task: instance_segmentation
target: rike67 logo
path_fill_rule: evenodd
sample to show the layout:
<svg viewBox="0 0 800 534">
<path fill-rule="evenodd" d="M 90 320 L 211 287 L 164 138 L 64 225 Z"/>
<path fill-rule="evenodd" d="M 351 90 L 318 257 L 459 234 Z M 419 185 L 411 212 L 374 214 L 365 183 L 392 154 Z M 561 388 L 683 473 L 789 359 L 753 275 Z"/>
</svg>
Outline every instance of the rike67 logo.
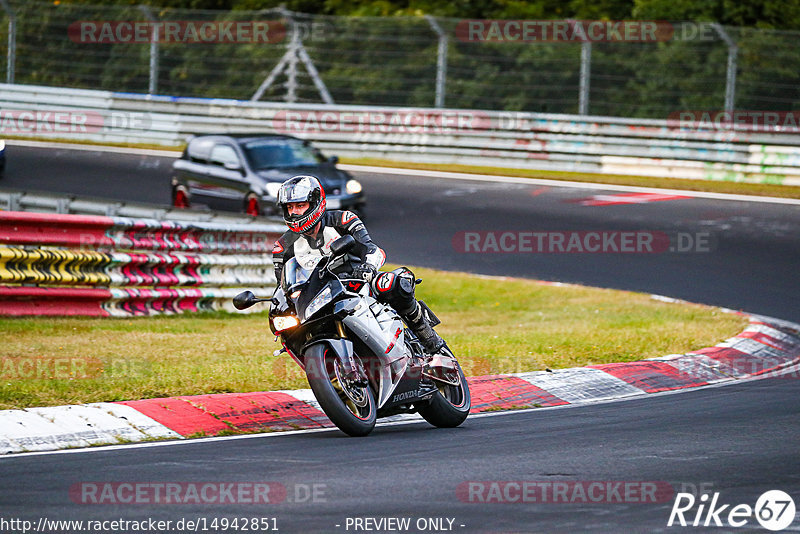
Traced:
<svg viewBox="0 0 800 534">
<path fill-rule="evenodd" d="M 703 493 L 697 500 L 692 493 L 678 493 L 671 511 L 667 526 L 722 527 L 724 526 L 737 528 L 747 526 L 754 526 L 752 522 L 753 517 L 763 528 L 772 531 L 784 530 L 792 524 L 795 518 L 796 507 L 792 497 L 780 490 L 770 490 L 759 496 L 753 508 L 748 504 L 731 505 L 720 503 L 720 493 L 716 492 L 709 498 L 709 494 Z M 696 511 L 692 509 L 697 505 Z"/>
</svg>

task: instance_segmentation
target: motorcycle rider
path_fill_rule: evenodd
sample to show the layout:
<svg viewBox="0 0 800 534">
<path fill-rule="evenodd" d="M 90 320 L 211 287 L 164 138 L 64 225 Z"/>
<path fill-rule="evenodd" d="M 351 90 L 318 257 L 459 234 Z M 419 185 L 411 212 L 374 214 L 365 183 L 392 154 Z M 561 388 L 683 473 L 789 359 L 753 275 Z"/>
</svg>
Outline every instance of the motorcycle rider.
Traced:
<svg viewBox="0 0 800 534">
<path fill-rule="evenodd" d="M 276 280 L 280 281 L 285 263 L 294 256 L 303 268 L 313 267 L 318 257 L 329 254 L 331 242 L 349 233 L 357 242 L 351 253 L 359 257 L 362 262 L 353 267 L 352 278 L 360 278 L 369 283 L 377 300 L 393 307 L 431 355 L 436 353 L 446 344 L 429 324 L 421 306 L 414 296 L 415 277 L 411 271 L 404 267 L 388 272 L 377 271 L 385 262 L 385 253 L 373 243 L 362 221 L 353 212 L 344 210 L 326 210 L 325 192 L 317 178 L 309 175 L 300 175 L 289 179 L 282 184 L 277 195 L 277 203 L 283 213 L 284 220 L 289 229 L 274 243 L 273 256 Z"/>
</svg>

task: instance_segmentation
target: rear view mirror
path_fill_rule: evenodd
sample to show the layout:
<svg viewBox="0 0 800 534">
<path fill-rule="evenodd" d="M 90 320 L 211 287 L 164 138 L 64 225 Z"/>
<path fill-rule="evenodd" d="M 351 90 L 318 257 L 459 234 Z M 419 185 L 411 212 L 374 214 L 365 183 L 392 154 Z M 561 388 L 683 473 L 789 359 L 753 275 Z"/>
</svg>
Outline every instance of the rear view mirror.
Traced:
<svg viewBox="0 0 800 534">
<path fill-rule="evenodd" d="M 233 298 L 233 304 L 235 308 L 239 310 L 243 310 L 249 308 L 257 303 L 267 301 L 271 299 L 260 299 L 255 296 L 251 291 L 245 291 L 240 293 Z"/>
</svg>

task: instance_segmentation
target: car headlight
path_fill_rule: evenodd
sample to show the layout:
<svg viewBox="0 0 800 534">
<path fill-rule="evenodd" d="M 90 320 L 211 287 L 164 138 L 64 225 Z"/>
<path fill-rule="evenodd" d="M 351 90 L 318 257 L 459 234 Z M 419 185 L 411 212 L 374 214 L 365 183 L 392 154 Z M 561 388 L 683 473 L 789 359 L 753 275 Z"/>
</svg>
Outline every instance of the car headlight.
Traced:
<svg viewBox="0 0 800 534">
<path fill-rule="evenodd" d="M 3 151 L 5 147 L 5 142 L 4 140 L 0 140 L 0 151 Z"/>
<path fill-rule="evenodd" d="M 277 334 L 283 331 L 288 330 L 295 327 L 299 325 L 299 321 L 296 316 L 291 315 L 289 316 L 279 316 L 273 317 L 273 324 L 275 333 Z"/>
<path fill-rule="evenodd" d="M 278 193 L 280 189 L 281 185 L 280 183 L 270 182 L 266 184 L 266 189 L 267 193 L 270 197 L 274 197 L 277 198 Z"/>
<path fill-rule="evenodd" d="M 311 317 L 324 306 L 332 301 L 332 298 L 330 286 L 328 286 L 315 297 L 307 307 L 303 316 L 307 319 Z"/>
<path fill-rule="evenodd" d="M 356 179 L 350 179 L 346 184 L 346 192 L 350 195 L 360 193 L 362 190 L 362 185 Z"/>
</svg>

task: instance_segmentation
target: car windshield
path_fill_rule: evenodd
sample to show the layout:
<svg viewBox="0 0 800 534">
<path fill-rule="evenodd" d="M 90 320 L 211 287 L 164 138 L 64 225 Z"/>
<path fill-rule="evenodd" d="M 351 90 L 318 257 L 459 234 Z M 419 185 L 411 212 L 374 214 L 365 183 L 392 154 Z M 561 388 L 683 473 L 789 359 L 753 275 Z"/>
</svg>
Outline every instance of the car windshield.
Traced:
<svg viewBox="0 0 800 534">
<path fill-rule="evenodd" d="M 310 145 L 299 140 L 273 139 L 261 139 L 245 143 L 243 148 L 252 168 L 259 169 L 281 167 L 290 167 L 322 164 L 326 160 L 320 152 Z"/>
<path fill-rule="evenodd" d="M 283 271 L 283 279 L 282 284 L 286 290 L 298 284 L 305 283 L 323 256 L 308 256 L 301 266 L 301 264 L 296 257 L 291 258 L 285 265 Z"/>
</svg>

